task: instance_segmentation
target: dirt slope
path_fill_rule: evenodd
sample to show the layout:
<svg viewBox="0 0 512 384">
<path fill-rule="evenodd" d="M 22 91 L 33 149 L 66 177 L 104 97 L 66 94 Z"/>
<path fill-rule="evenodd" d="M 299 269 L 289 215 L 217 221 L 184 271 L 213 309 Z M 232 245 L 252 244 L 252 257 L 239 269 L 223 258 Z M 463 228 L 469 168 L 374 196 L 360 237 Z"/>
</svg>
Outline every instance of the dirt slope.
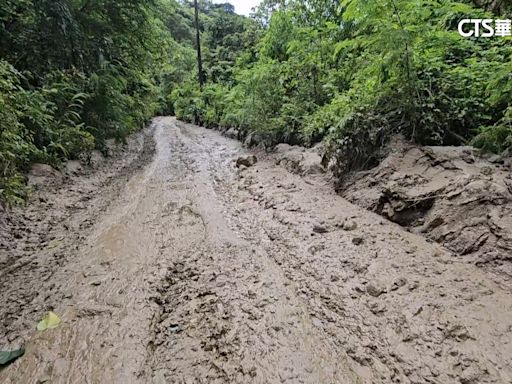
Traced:
<svg viewBox="0 0 512 384">
<path fill-rule="evenodd" d="M 380 214 L 416 233 L 421 234 L 444 245 L 455 253 L 459 259 L 478 266 L 492 274 L 495 281 L 510 290 L 512 286 L 512 158 L 501 158 L 497 156 L 484 156 L 475 149 L 468 147 L 417 147 L 397 138 L 391 146 L 392 151 L 380 165 L 370 171 L 357 174 L 346 186 L 342 194 L 350 201 Z"/>
<path fill-rule="evenodd" d="M 91 187 L 90 200 L 75 214 L 64 215 L 61 221 L 74 223 L 81 218 L 91 225 L 84 229 L 56 224 L 62 257 L 47 257 L 42 244 L 28 250 L 30 221 L 44 215 L 39 210 L 26 220 L 15 243 L 21 249 L 9 263 L 11 272 L 2 275 L 2 285 L 15 300 L 2 295 L 1 310 L 22 315 L 8 317 L 0 331 L 0 344 L 27 342 L 27 354 L 0 372 L 0 383 L 441 383 L 508 383 L 512 381 L 512 294 L 495 283 L 484 270 L 460 261 L 449 251 L 344 200 L 333 192 L 327 176 L 315 171 L 303 178 L 275 165 L 276 158 L 260 158 L 256 166 L 237 170 L 233 160 L 246 153 L 237 142 L 221 137 L 218 133 L 179 123 L 170 117 L 154 120 L 156 154 L 147 166 L 118 178 Z M 64 320 L 59 328 L 41 333 L 33 332 L 36 322 L 50 305 Z M 32 272 L 24 282 L 18 277 L 32 264 L 44 265 L 45 273 Z M 58 190 L 46 200 L 58 201 Z"/>
</svg>

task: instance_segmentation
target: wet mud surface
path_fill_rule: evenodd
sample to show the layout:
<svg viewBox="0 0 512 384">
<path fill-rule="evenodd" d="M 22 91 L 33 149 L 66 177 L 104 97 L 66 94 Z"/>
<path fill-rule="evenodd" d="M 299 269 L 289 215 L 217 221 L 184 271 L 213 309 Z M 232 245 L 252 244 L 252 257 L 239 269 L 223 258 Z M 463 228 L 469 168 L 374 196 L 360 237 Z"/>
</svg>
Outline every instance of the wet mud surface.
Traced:
<svg viewBox="0 0 512 384">
<path fill-rule="evenodd" d="M 157 118 L 151 129 L 134 141 L 132 151 L 88 176 L 73 177 L 58 188 L 47 188 L 42 201 L 13 215 L 2 232 L 2 280 L 0 344 L 13 348 L 25 343 L 27 354 L 0 372 L 1 383 L 452 383 L 512 383 L 512 293 L 490 277 L 486 271 L 459 259 L 449 250 L 357 206 L 335 194 L 327 174 L 300 176 L 289 172 L 272 158 L 260 154 L 257 165 L 237 168 L 236 159 L 248 153 L 237 142 L 210 131 L 167 118 Z M 52 309 L 63 319 L 59 328 L 37 333 L 34 327 L 47 309 Z"/>
<path fill-rule="evenodd" d="M 484 154 L 471 147 L 417 147 L 400 139 L 391 145 L 392 151 L 381 164 L 372 170 L 356 174 L 347 184 L 342 194 L 351 202 L 378 213 L 392 221 L 396 222 L 413 232 L 420 234 L 447 247 L 461 260 L 477 266 L 491 274 L 496 282 L 506 289 L 512 290 L 512 158 Z"/>
</svg>

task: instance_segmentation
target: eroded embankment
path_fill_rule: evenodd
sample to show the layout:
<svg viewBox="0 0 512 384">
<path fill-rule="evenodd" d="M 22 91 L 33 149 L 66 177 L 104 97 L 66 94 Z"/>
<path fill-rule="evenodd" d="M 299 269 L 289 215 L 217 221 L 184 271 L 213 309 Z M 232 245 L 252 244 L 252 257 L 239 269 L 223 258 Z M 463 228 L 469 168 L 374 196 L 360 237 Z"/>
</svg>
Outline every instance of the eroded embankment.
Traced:
<svg viewBox="0 0 512 384">
<path fill-rule="evenodd" d="M 475 149 L 468 147 L 417 147 L 397 139 L 391 146 L 391 152 L 379 166 L 367 172 L 361 172 L 355 175 L 345 183 L 342 193 L 349 201 L 380 214 L 412 231 L 444 245 L 453 252 L 459 259 L 478 266 L 493 274 L 496 281 L 509 289 L 512 288 L 512 158 L 501 158 L 497 156 L 485 156 Z"/>
<path fill-rule="evenodd" d="M 492 274 L 495 281 L 505 287 L 512 288 L 512 158 L 484 154 L 472 147 L 422 147 L 411 144 L 397 137 L 389 146 L 389 153 L 378 166 L 368 171 L 357 172 L 335 182 L 341 195 L 353 203 L 376 213 L 414 233 L 422 235 L 447 247 L 461 260 L 475 265 Z M 274 157 L 276 162 L 292 172 L 305 175 L 325 172 L 321 164 L 322 147 L 309 149 L 281 144 L 276 149 Z"/>
</svg>

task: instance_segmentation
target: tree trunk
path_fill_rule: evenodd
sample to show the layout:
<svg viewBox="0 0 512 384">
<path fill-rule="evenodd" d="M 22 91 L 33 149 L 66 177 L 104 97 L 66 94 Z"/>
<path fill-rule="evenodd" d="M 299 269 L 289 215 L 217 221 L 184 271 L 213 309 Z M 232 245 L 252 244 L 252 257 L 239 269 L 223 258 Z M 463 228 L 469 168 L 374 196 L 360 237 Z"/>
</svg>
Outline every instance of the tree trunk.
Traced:
<svg viewBox="0 0 512 384">
<path fill-rule="evenodd" d="M 196 37 L 197 53 L 198 75 L 199 84 L 202 89 L 204 82 L 202 63 L 201 48 L 200 34 L 199 19 L 198 3 L 197 0 L 194 0 L 195 14 Z"/>
</svg>

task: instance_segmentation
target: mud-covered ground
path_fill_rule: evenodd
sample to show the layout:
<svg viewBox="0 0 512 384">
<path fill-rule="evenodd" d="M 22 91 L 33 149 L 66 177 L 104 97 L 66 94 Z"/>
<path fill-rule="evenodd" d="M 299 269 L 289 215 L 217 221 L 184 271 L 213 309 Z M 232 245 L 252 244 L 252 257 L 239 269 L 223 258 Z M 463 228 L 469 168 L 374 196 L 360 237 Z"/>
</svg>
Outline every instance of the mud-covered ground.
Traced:
<svg viewBox="0 0 512 384">
<path fill-rule="evenodd" d="M 487 271 L 460 258 L 458 254 L 348 202 L 334 193 L 328 176 L 311 163 L 295 175 L 286 169 L 294 162 L 260 154 L 257 165 L 237 168 L 234 160 L 247 154 L 240 144 L 215 132 L 160 117 L 149 131 L 134 138 L 124 156 L 116 156 L 87 175 L 70 176 L 59 186 L 46 185 L 28 208 L 15 211 L 2 230 L 0 347 L 26 345 L 26 355 L 0 372 L 1 383 L 444 383 L 512 383 L 512 293 Z M 35 325 L 49 307 L 63 319 L 58 329 L 36 332 Z M 153 157 L 151 135 L 155 135 L 156 151 Z M 54 181 L 58 175 L 43 177 Z"/>
<path fill-rule="evenodd" d="M 475 265 L 492 274 L 495 281 L 508 290 L 512 290 L 512 158 L 483 154 L 471 147 L 418 147 L 398 138 L 391 145 L 391 152 L 378 167 L 366 172 L 360 172 L 347 180 L 342 195 L 350 201 L 370 210 L 374 211 L 416 233 L 421 234 L 447 247 L 461 260 Z"/>
</svg>

